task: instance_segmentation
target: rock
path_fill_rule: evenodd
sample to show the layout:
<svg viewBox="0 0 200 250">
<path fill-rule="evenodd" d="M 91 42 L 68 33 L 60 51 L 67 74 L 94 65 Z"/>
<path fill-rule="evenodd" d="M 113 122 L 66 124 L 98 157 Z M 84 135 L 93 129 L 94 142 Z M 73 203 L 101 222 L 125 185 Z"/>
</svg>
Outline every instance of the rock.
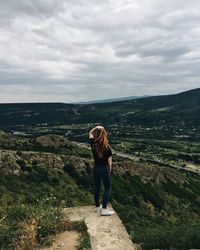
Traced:
<svg viewBox="0 0 200 250">
<path fill-rule="evenodd" d="M 110 249 L 111 250 L 138 250 L 137 245 L 133 244 L 127 232 L 120 219 L 116 213 L 111 216 L 102 216 L 96 211 L 94 206 L 81 206 L 77 207 L 64 208 L 64 212 L 68 220 L 72 221 L 84 220 L 87 227 L 88 234 L 90 235 L 91 246 L 92 250 L 106 250 Z M 111 204 L 109 209 L 112 209 Z"/>
</svg>

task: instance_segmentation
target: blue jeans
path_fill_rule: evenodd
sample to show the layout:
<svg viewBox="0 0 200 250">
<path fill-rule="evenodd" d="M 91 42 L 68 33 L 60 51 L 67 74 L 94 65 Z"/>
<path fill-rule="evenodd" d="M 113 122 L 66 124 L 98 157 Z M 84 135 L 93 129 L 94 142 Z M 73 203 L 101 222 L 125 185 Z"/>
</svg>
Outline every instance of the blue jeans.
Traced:
<svg viewBox="0 0 200 250">
<path fill-rule="evenodd" d="M 109 200 L 111 189 L 111 182 L 109 170 L 109 166 L 106 165 L 102 166 L 94 165 L 93 168 L 94 189 L 94 198 L 96 207 L 99 207 L 100 203 L 99 202 L 100 191 L 101 183 L 101 179 L 102 179 L 104 186 L 103 202 L 102 206 L 103 208 L 107 208 L 107 205 Z"/>
</svg>

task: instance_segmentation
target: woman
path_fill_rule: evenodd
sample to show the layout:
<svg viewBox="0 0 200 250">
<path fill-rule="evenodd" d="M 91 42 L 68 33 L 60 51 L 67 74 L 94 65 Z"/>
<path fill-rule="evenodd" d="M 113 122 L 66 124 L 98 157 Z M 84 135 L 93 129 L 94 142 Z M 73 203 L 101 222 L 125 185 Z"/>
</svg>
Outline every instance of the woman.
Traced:
<svg viewBox="0 0 200 250">
<path fill-rule="evenodd" d="M 94 159 L 93 173 L 94 185 L 94 197 L 96 208 L 97 211 L 101 212 L 101 215 L 111 215 L 115 212 L 108 209 L 107 208 L 108 203 L 111 189 L 111 181 L 110 179 L 112 167 L 112 151 L 107 138 L 107 133 L 104 128 L 105 127 L 99 126 L 97 126 L 90 130 L 89 135 L 89 139 Z M 103 181 L 104 187 L 104 191 L 102 205 L 100 205 L 99 200 L 100 190 L 101 184 L 101 180 Z"/>
</svg>

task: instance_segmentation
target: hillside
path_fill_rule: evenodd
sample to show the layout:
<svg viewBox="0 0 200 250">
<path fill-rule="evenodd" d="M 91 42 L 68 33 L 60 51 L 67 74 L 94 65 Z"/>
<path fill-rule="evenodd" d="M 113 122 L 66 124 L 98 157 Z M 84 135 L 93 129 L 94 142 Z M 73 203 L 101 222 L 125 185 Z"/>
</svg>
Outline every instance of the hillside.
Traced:
<svg viewBox="0 0 200 250">
<path fill-rule="evenodd" d="M 162 96 L 146 97 L 146 98 L 121 101 L 116 101 L 108 103 L 82 104 L 49 103 L 0 104 L 0 128 L 10 127 L 18 125 L 29 125 L 44 124 L 48 123 L 48 125 L 63 124 L 72 124 L 103 122 L 107 124 L 107 125 L 115 123 L 125 124 L 164 125 L 174 124 L 184 126 L 200 126 L 200 88 L 178 94 Z"/>
<path fill-rule="evenodd" d="M 80 104 L 48 103 L 10 104 L 0 104 L 0 111 L 0 249 L 5 250 L 16 246 L 24 236 L 24 227 L 30 226 L 34 228 L 34 241 L 39 247 L 52 243 L 54 235 L 58 232 L 71 228 L 78 232 L 82 237 L 80 250 L 89 249 L 88 240 L 86 229 L 83 224 L 72 225 L 65 221 L 61 212 L 65 207 L 94 206 L 92 171 L 93 161 L 91 151 L 88 147 L 88 133 L 90 129 L 98 124 L 105 125 L 113 151 L 112 195 L 110 199 L 113 209 L 117 212 L 133 242 L 141 246 L 143 250 L 156 249 L 170 249 L 179 250 L 198 249 L 200 245 L 200 182 L 199 178 L 200 166 L 199 140 L 200 136 L 200 88 L 179 94 L 111 102 L 112 103 Z"/>
<path fill-rule="evenodd" d="M 49 238 L 63 225 L 59 220 L 59 207 L 71 207 L 87 205 L 93 205 L 93 191 L 92 170 L 93 162 L 91 152 L 86 149 L 81 149 L 72 142 L 55 135 L 32 138 L 28 138 L 20 136 L 14 136 L 13 142 L 9 145 L 5 144 L 7 137 L 11 141 L 12 134 L 3 133 L 1 142 L 0 161 L 0 218 L 4 219 L 0 226 L 0 245 L 6 250 L 8 245 L 15 244 L 21 234 L 19 221 L 32 219 L 38 220 L 36 232 L 36 237 L 39 244 L 45 244 L 49 242 Z M 152 164 L 139 162 L 114 156 L 113 161 L 114 170 L 112 176 L 112 189 L 111 204 L 119 216 L 132 238 L 134 243 L 140 244 L 144 250 L 156 248 L 168 249 L 172 247 L 176 249 L 185 250 L 191 248 L 198 248 L 200 241 L 200 226 L 199 222 L 200 210 L 200 184 L 199 177 L 177 171 L 177 170 Z M 42 143 L 38 151 L 33 150 L 36 141 Z M 72 152 L 67 148 L 63 152 L 63 145 L 73 145 Z M 56 149 L 51 147 L 51 141 L 56 141 Z M 18 149 L 14 150 L 17 145 Z"/>
</svg>

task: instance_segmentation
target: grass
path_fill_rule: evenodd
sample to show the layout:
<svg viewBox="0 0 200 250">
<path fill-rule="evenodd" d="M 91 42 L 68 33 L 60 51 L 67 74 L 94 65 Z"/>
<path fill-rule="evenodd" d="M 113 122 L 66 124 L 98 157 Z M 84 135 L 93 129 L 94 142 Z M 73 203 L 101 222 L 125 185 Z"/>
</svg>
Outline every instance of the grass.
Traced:
<svg viewBox="0 0 200 250">
<path fill-rule="evenodd" d="M 1 210 L 0 229 L 0 242 L 1 250 L 14 249 L 21 244 L 28 245 L 31 237 L 33 242 L 35 237 L 35 247 L 48 246 L 52 245 L 54 238 L 55 234 L 67 230 L 75 230 L 81 233 L 80 240 L 80 244 L 77 250 L 87 250 L 91 249 L 90 244 L 90 240 L 85 223 L 83 221 L 71 223 L 64 218 L 64 214 L 62 211 L 62 207 L 58 207 L 57 204 L 56 197 L 52 196 L 40 199 L 36 204 L 32 205 L 16 205 L 8 206 L 6 210 Z M 26 228 L 31 226 L 29 225 L 35 225 L 31 230 L 27 232 Z M 23 243 L 20 242 L 23 238 Z"/>
<path fill-rule="evenodd" d="M 77 222 L 73 222 L 73 229 L 81 233 L 80 240 L 80 242 L 77 250 L 89 250 L 91 249 L 90 238 L 88 233 L 87 232 L 87 228 L 84 222 L 85 221 L 79 221 Z"/>
<path fill-rule="evenodd" d="M 63 217 L 62 213 L 61 208 L 54 206 L 55 201 L 54 197 L 50 197 L 44 198 L 40 200 L 34 205 L 14 205 L 8 206 L 6 210 L 4 210 L 3 219 L 0 224 L 0 241 L 1 249 L 8 249 L 8 247 L 16 247 L 19 243 L 20 239 L 24 235 L 25 237 L 24 227 L 34 221 L 36 226 L 34 233 L 36 237 L 36 243 L 39 245 L 44 245 L 49 242 L 49 237 L 60 231 L 62 227 L 61 228 Z"/>
</svg>

